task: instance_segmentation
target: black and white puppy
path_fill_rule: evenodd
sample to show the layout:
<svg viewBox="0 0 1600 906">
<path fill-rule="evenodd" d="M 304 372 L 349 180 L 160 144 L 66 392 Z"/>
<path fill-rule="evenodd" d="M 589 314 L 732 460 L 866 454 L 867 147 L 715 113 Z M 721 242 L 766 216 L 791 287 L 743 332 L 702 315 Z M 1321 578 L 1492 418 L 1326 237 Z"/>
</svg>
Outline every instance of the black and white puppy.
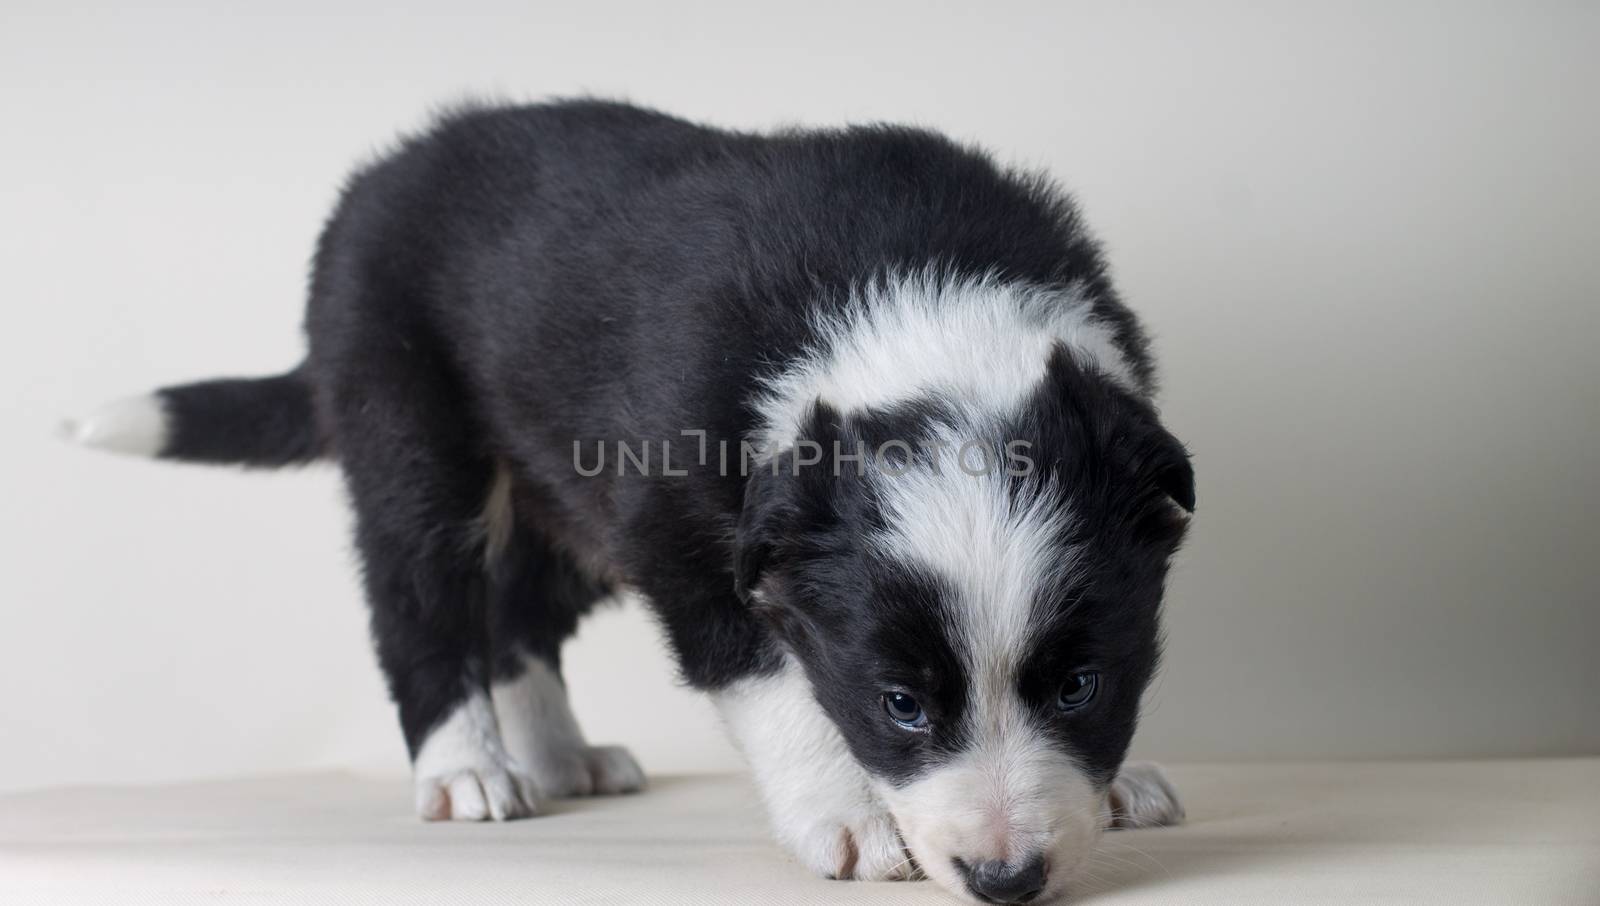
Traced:
<svg viewBox="0 0 1600 906">
<path fill-rule="evenodd" d="M 457 112 L 352 177 L 317 246 L 307 314 L 308 359 L 284 376 L 184 384 L 113 405 L 68 430 L 83 443 L 169 459 L 271 467 L 334 458 L 347 478 L 376 645 L 415 767 L 416 808 L 426 819 L 507 819 L 536 813 L 541 797 L 639 790 L 645 778 L 626 750 L 588 745 L 567 704 L 558 653 L 584 611 L 618 590 L 636 591 L 654 608 L 687 682 L 711 694 L 752 767 L 780 841 L 811 871 L 847 879 L 930 877 L 968 898 L 1014 904 L 1061 895 L 1106 826 L 1174 822 L 1182 810 L 1156 770 L 1122 763 L 1157 659 L 1163 582 L 1195 501 L 1187 452 L 1158 422 L 1146 341 L 1069 201 L 1044 179 L 999 168 L 988 156 L 923 130 L 884 126 L 757 135 L 714 130 L 631 106 L 585 101 Z"/>
</svg>

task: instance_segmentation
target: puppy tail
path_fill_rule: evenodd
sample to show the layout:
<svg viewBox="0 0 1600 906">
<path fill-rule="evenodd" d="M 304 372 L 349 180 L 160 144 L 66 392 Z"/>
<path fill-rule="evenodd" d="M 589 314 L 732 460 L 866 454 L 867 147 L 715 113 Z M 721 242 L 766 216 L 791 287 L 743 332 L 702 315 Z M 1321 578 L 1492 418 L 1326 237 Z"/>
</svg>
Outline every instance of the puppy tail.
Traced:
<svg viewBox="0 0 1600 906">
<path fill-rule="evenodd" d="M 105 406 L 83 419 L 64 422 L 60 432 L 64 438 L 86 446 L 124 454 L 171 460 L 262 467 L 276 467 L 306 463 L 325 455 L 328 444 L 317 426 L 311 390 L 301 367 L 280 376 L 249 379 L 218 379 L 163 388 L 149 394 L 123 399 Z"/>
</svg>

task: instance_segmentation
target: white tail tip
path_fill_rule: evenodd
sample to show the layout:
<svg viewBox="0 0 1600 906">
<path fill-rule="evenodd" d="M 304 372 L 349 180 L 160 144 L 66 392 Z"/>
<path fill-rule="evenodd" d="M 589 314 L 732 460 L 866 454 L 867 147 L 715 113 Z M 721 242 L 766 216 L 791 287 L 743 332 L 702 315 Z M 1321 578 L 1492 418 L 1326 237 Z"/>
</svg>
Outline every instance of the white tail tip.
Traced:
<svg viewBox="0 0 1600 906">
<path fill-rule="evenodd" d="M 89 447 L 130 455 L 156 457 L 165 449 L 169 436 L 168 414 L 162 400 L 156 395 L 148 394 L 124 399 L 107 404 L 82 420 L 68 420 L 62 423 L 58 432 L 63 439 Z"/>
</svg>

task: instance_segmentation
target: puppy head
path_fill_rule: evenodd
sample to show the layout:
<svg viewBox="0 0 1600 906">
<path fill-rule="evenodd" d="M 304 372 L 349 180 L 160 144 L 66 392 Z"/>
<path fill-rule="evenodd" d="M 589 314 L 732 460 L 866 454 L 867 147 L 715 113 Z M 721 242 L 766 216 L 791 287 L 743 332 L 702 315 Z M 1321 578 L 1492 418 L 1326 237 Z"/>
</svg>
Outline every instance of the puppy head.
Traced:
<svg viewBox="0 0 1600 906">
<path fill-rule="evenodd" d="M 910 853 L 928 875 L 959 894 L 985 903 L 1041 901 L 1064 892 L 1099 836 L 1107 792 L 1127 749 L 1159 649 L 1158 614 L 1167 567 L 1195 502 L 1185 450 L 1160 427 L 1148 405 L 1058 357 L 1036 398 L 1004 419 L 957 419 L 934 403 L 847 418 L 819 404 L 805 431 L 822 449 L 876 449 L 889 437 L 944 450 L 976 439 L 995 453 L 1024 448 L 1033 466 L 1027 474 L 998 458 L 986 470 L 913 457 L 866 468 L 796 467 L 792 450 L 752 476 L 738 533 L 737 582 L 805 669 L 814 693 L 892 812 Z"/>
</svg>

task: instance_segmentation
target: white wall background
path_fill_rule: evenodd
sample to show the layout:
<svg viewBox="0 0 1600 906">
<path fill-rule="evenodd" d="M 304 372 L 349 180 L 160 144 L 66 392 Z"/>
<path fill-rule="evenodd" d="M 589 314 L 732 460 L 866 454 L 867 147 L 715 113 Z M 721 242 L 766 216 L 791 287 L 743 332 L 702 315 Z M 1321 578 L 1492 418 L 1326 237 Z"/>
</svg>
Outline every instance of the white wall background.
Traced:
<svg viewBox="0 0 1600 906">
<path fill-rule="evenodd" d="M 423 11 L 395 2 L 271 4 L 271 13 L 197 2 L 189 8 L 6 1 L 0 12 L 0 383 L 0 558 L 0 786 L 159 779 L 402 760 L 402 748 L 367 647 L 337 480 L 331 469 L 256 476 L 122 460 L 64 447 L 49 436 L 55 421 L 111 397 L 193 377 L 274 372 L 295 363 L 306 258 L 344 172 L 441 101 L 487 92 L 518 99 L 583 91 L 625 97 L 734 127 L 892 119 L 935 126 L 1056 174 L 1076 192 L 1103 238 L 1124 292 L 1158 337 L 1170 425 L 1193 446 L 1200 478 L 1198 522 L 1171 589 L 1169 658 L 1137 748 L 1170 759 L 1484 755 L 1600 752 L 1598 453 L 1600 446 L 1600 211 L 1597 13 L 1579 4 L 1310 5 L 985 3 L 698 4 L 454 3 Z M 570 683 L 593 738 L 626 741 L 658 772 L 734 764 L 706 705 L 679 687 L 638 607 L 596 618 L 571 650 Z"/>
</svg>

